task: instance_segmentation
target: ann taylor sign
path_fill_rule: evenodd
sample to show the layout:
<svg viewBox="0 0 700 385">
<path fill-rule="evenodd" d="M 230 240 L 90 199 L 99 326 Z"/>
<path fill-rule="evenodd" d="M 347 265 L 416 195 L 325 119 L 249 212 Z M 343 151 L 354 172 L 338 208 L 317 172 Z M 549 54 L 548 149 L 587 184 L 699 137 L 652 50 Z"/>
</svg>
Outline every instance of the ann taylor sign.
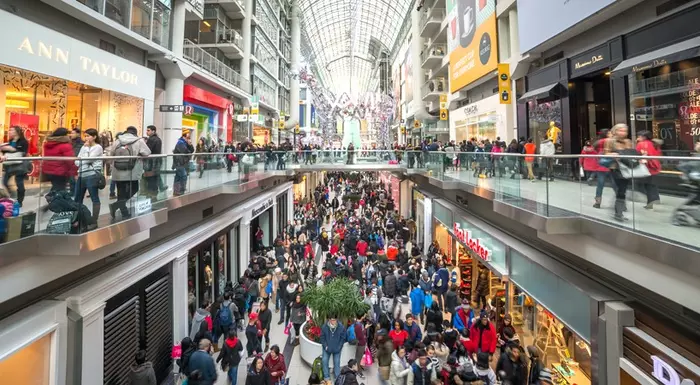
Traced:
<svg viewBox="0 0 700 385">
<path fill-rule="evenodd" d="M 0 52 L 5 52 L 0 63 L 14 67 L 121 93 L 149 100 L 154 99 L 155 74 L 153 70 L 110 53 L 7 12 L 0 10 L 0 25 L 15 32 L 0 40 Z"/>
<path fill-rule="evenodd" d="M 251 218 L 255 218 L 263 212 L 273 206 L 273 200 L 274 199 L 270 198 L 258 207 L 253 209 L 251 213 Z"/>
</svg>

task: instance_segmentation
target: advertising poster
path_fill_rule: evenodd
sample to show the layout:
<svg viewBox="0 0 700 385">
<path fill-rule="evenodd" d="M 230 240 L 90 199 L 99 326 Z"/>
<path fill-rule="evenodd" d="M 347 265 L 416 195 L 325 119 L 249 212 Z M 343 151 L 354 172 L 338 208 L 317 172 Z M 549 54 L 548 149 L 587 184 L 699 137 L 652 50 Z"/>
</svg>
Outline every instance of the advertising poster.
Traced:
<svg viewBox="0 0 700 385">
<path fill-rule="evenodd" d="M 448 36 L 448 48 L 450 56 L 450 92 L 455 92 L 487 74 L 497 69 L 498 59 L 496 16 L 495 9 L 496 9 L 495 0 L 446 0 L 447 16 L 449 21 Z"/>
</svg>

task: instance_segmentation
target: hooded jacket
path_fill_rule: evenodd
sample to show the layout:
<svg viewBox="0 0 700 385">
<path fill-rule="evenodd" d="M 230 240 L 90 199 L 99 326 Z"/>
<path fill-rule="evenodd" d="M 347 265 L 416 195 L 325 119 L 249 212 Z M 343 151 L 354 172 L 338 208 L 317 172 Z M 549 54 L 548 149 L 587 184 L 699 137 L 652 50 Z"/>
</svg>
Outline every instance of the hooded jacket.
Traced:
<svg viewBox="0 0 700 385">
<path fill-rule="evenodd" d="M 138 366 L 135 364 L 131 366 L 129 375 L 130 383 L 132 385 L 157 385 L 155 373 L 151 362 L 146 362 Z"/>
<path fill-rule="evenodd" d="M 202 376 L 196 385 L 212 385 L 216 382 L 217 376 L 217 372 L 213 358 L 206 352 L 198 349 L 190 358 L 190 362 L 189 367 L 191 372 L 199 370 Z"/>
<path fill-rule="evenodd" d="M 230 337 L 225 340 L 220 353 L 216 360 L 217 363 L 223 361 L 227 367 L 237 367 L 241 360 L 241 353 L 243 350 L 243 346 L 240 340 L 236 337 Z"/>
<path fill-rule="evenodd" d="M 407 385 L 431 385 L 433 381 L 437 379 L 437 369 L 435 369 L 432 362 L 429 359 L 425 368 L 421 368 L 417 359 L 411 366 L 411 371 L 408 376 L 407 381 Z"/>
<path fill-rule="evenodd" d="M 341 370 L 341 376 L 344 376 L 344 380 L 341 385 L 358 385 L 357 376 L 356 372 L 349 367 L 348 366 L 344 366 Z"/>
<path fill-rule="evenodd" d="M 492 354 L 495 352 L 497 343 L 497 336 L 495 328 L 492 322 L 489 322 L 485 327 L 481 327 L 481 323 L 478 319 L 472 326 L 469 334 L 472 345 L 470 349 L 470 353 L 475 353 L 480 351 Z"/>
<path fill-rule="evenodd" d="M 503 381 L 510 381 L 514 385 L 527 385 L 527 381 L 528 377 L 527 372 L 527 365 L 522 354 L 517 361 L 513 361 L 510 355 L 510 349 L 507 349 L 501 356 L 498 361 L 496 367 L 496 372 L 505 372 L 505 376 L 500 379 Z"/>
<path fill-rule="evenodd" d="M 134 156 L 140 156 L 144 157 L 150 155 L 151 151 L 143 139 L 128 132 L 125 132 L 111 145 L 107 152 L 110 156 L 114 156 L 117 149 L 122 146 L 128 146 L 133 157 Z M 137 159 L 132 170 L 118 170 L 115 166 L 112 170 L 112 180 L 117 181 L 136 181 L 140 180 L 143 173 L 143 161 Z"/>
<path fill-rule="evenodd" d="M 410 294 L 411 306 L 411 313 L 415 316 L 420 315 L 423 309 L 424 305 L 425 297 L 424 291 L 421 287 L 417 287 L 412 290 Z"/>
<path fill-rule="evenodd" d="M 398 354 L 394 351 L 391 356 L 392 359 L 391 364 L 390 376 L 389 381 L 390 385 L 404 385 L 406 379 L 411 371 L 411 365 L 404 359 L 399 358 Z"/>
<path fill-rule="evenodd" d="M 281 379 L 283 379 L 286 373 L 287 369 L 285 364 L 285 360 L 284 356 L 280 353 L 277 358 L 278 359 L 273 359 L 271 354 L 267 355 L 264 360 L 264 364 L 269 373 L 273 384 L 279 383 Z M 272 376 L 273 371 L 279 374 L 276 376 Z"/>
<path fill-rule="evenodd" d="M 383 282 L 383 293 L 387 296 L 392 298 L 396 295 L 397 291 L 397 279 L 396 277 L 393 273 L 389 273 L 386 277 Z"/>
<path fill-rule="evenodd" d="M 208 330 L 211 331 L 212 329 L 212 319 L 210 313 L 204 309 L 199 308 L 195 313 L 192 319 L 192 324 L 190 332 L 190 338 L 194 340 L 195 336 L 200 329 L 200 325 L 202 322 L 206 322 L 208 326 Z"/>
<path fill-rule="evenodd" d="M 69 136 L 50 136 L 45 140 L 43 155 L 47 157 L 75 157 Z M 67 177 L 76 175 L 77 169 L 73 160 L 68 160 L 64 161 L 58 160 L 46 160 L 42 162 L 42 174 L 61 176 Z"/>
<path fill-rule="evenodd" d="M 461 307 L 456 311 L 455 317 L 453 319 L 453 326 L 460 332 L 466 327 L 467 329 L 471 329 L 475 316 L 474 311 L 470 308 L 468 311 Z"/>
<path fill-rule="evenodd" d="M 326 323 L 322 326 L 321 331 L 320 342 L 323 348 L 329 353 L 340 353 L 343 346 L 347 339 L 346 334 L 346 329 L 341 323 L 337 323 L 337 326 L 332 330 L 328 323 Z"/>
</svg>

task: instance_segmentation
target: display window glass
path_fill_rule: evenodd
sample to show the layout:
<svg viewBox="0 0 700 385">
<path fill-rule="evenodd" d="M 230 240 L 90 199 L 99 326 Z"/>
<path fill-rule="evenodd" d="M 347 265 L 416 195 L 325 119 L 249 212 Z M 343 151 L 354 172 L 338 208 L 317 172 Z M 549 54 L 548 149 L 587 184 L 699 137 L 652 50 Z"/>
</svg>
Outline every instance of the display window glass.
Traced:
<svg viewBox="0 0 700 385">
<path fill-rule="evenodd" d="M 541 142 L 552 137 L 557 152 L 561 152 L 562 134 L 561 127 L 562 117 L 560 100 L 553 100 L 555 101 L 537 103 L 536 101 L 532 101 L 528 102 L 528 110 L 529 136 L 533 138 L 535 144 L 539 146 Z"/>
<path fill-rule="evenodd" d="M 170 24 L 171 4 L 171 0 L 156 0 L 153 15 L 153 21 L 152 40 L 156 43 L 162 46 L 169 47 L 170 37 Z"/>
<path fill-rule="evenodd" d="M 497 132 L 496 123 L 498 119 L 498 115 L 496 111 L 471 117 L 462 122 L 462 126 L 466 122 L 466 130 L 462 130 L 462 135 L 463 139 L 457 139 L 460 140 L 468 140 L 475 138 L 480 141 L 485 140 L 494 141 L 498 135 Z"/>
<path fill-rule="evenodd" d="M 144 37 L 150 39 L 151 25 L 151 20 L 153 12 L 153 0 L 133 0 L 133 6 L 131 10 L 131 30 Z"/>
<path fill-rule="evenodd" d="M 49 385 L 51 376 L 50 376 L 52 364 L 51 360 L 52 340 L 53 332 L 40 338 L 17 351 L 0 362 L 0 372 L 4 383 L 18 384 Z"/>
<path fill-rule="evenodd" d="M 125 27 L 129 28 L 129 22 L 130 0 L 106 0 L 105 5 L 105 16 L 114 21 Z"/>
<path fill-rule="evenodd" d="M 511 282 L 509 290 L 510 302 L 509 312 L 513 320 L 513 325 L 516 330 L 522 346 L 535 346 L 544 364 L 551 369 L 555 377 L 555 384 L 562 385 L 591 385 L 591 350 L 590 345 L 559 320 L 556 316 Z"/>
<path fill-rule="evenodd" d="M 227 234 L 223 234 L 216 238 L 215 242 L 216 264 L 216 271 L 217 269 L 216 279 L 217 283 L 216 288 L 216 298 L 224 294 L 225 288 L 227 281 L 227 263 L 228 259 L 227 250 Z"/>
<path fill-rule="evenodd" d="M 688 156 L 695 148 L 696 143 L 700 140 L 700 58 L 680 61 L 634 73 L 628 76 L 630 101 L 631 133 L 633 140 L 640 132 L 649 131 L 660 144 L 663 155 L 672 156 Z M 662 162 L 662 168 L 673 170 L 675 162 Z"/>
<path fill-rule="evenodd" d="M 112 137 L 129 126 L 141 127 L 143 120 L 143 99 L 138 98 L 73 82 L 7 66 L 0 65 L 0 73 L 3 81 L 0 86 L 0 107 L 4 107 L 4 113 L 0 113 L 0 128 L 4 139 L 9 127 L 17 125 L 23 127 L 30 143 L 30 155 L 38 154 L 45 138 L 54 130 L 59 127 L 87 129 L 93 127 L 101 133 Z"/>
</svg>

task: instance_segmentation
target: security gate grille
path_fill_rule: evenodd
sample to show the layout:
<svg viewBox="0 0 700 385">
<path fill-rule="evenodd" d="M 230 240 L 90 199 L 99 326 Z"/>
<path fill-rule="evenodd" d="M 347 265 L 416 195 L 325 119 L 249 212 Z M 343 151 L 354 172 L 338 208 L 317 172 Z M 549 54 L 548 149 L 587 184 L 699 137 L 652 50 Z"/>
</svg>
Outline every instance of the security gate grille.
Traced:
<svg viewBox="0 0 700 385">
<path fill-rule="evenodd" d="M 173 338 L 172 337 L 171 307 L 170 300 L 170 283 L 169 276 L 162 278 L 146 288 L 145 293 L 146 314 L 144 335 L 145 339 L 145 349 L 147 353 L 148 360 L 152 361 L 157 379 L 164 379 L 169 373 L 172 365 L 171 352 Z"/>
<path fill-rule="evenodd" d="M 134 361 L 134 354 L 139 350 L 140 322 L 140 302 L 138 296 L 134 296 L 125 303 L 105 316 L 104 321 L 104 385 L 129 385 L 128 374 L 129 376 L 130 367 Z"/>
</svg>

